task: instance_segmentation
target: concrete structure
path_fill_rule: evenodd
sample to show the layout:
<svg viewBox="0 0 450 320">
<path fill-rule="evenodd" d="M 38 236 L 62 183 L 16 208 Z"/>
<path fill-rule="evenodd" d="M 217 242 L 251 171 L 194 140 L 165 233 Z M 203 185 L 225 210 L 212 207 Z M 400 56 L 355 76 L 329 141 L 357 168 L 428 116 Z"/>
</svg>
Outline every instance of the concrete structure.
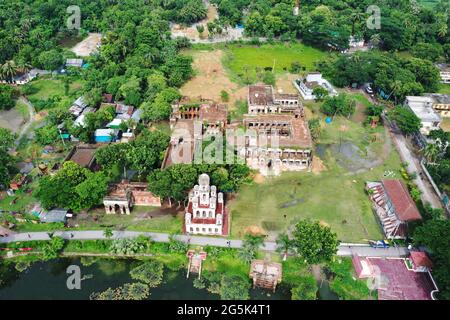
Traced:
<svg viewBox="0 0 450 320">
<path fill-rule="evenodd" d="M 214 101 L 200 98 L 197 100 L 191 100 L 185 97 L 177 103 L 172 105 L 172 112 L 170 120 L 170 127 L 172 131 L 170 143 L 165 155 L 163 162 L 162 167 L 166 168 L 174 164 L 180 163 L 191 164 L 194 158 L 194 154 L 201 154 L 203 141 L 203 137 L 214 137 L 224 134 L 227 123 L 227 109 L 225 105 L 215 103 Z"/>
<path fill-rule="evenodd" d="M 297 94 L 290 94 L 274 93 L 273 87 L 269 85 L 252 85 L 248 87 L 248 113 L 252 115 L 274 113 L 303 113 L 303 107 Z"/>
<path fill-rule="evenodd" d="M 440 116 L 433 108 L 434 99 L 430 97 L 411 96 L 407 96 L 405 102 L 405 106 L 409 108 L 421 121 L 422 126 L 420 129 L 420 131 L 423 135 L 428 136 L 431 130 L 439 130 L 442 119 Z"/>
<path fill-rule="evenodd" d="M 149 184 L 145 183 L 135 182 L 131 182 L 124 180 L 120 183 L 110 185 L 108 196 L 104 196 L 103 203 L 105 207 L 106 214 L 115 214 L 118 209 L 121 214 L 125 214 L 129 215 L 131 207 L 136 206 L 145 206 L 160 207 L 161 203 L 160 198 L 154 195 L 149 191 L 147 189 Z"/>
<path fill-rule="evenodd" d="M 335 96 L 338 94 L 330 82 L 323 78 L 321 73 L 317 72 L 309 73 L 306 78 L 302 78 L 294 80 L 293 84 L 300 93 L 304 100 L 313 100 L 316 98 L 312 91 L 317 87 L 322 87 L 328 91 L 328 96 Z"/>
<path fill-rule="evenodd" d="M 445 84 L 450 84 L 450 64 L 438 64 L 437 66 L 439 70 L 441 79 L 441 82 Z"/>
<path fill-rule="evenodd" d="M 278 175 L 285 171 L 295 171 L 310 170 L 312 162 L 312 140 L 307 122 L 303 116 L 303 109 L 294 115 L 286 114 L 275 114 L 245 115 L 243 122 L 246 130 L 245 135 L 245 141 L 243 146 L 238 146 L 238 153 L 252 169 L 259 170 L 262 175 Z"/>
<path fill-rule="evenodd" d="M 406 239 L 408 228 L 408 223 L 413 221 L 422 220 L 421 216 L 405 185 L 399 180 L 383 180 L 380 182 L 367 182 L 366 187 L 373 202 L 374 209 L 379 219 L 386 237 L 389 239 Z"/>
<path fill-rule="evenodd" d="M 83 65 L 83 59 L 66 59 L 66 67 L 76 67 L 81 68 Z"/>
<path fill-rule="evenodd" d="M 349 47 L 352 48 L 364 48 L 365 44 L 364 40 L 363 38 L 359 39 L 353 36 L 350 36 L 349 39 Z"/>
<path fill-rule="evenodd" d="M 202 125 L 202 134 L 208 136 L 218 135 L 224 132 L 227 122 L 227 107 L 223 104 L 218 104 L 211 100 L 204 99 L 192 100 L 186 97 L 185 97 L 172 106 L 172 114 L 170 120 L 172 129 L 178 120 L 198 120 Z"/>
<path fill-rule="evenodd" d="M 54 209 L 47 212 L 42 212 L 39 216 L 40 221 L 44 223 L 52 223 L 59 222 L 66 223 L 67 219 L 68 210 L 64 209 Z"/>
<path fill-rule="evenodd" d="M 19 73 L 15 76 L 13 77 L 11 81 L 1 80 L 0 79 L 0 84 L 25 85 L 34 79 L 41 74 L 43 75 L 47 74 L 51 74 L 51 71 L 42 70 L 38 69 L 32 69 L 28 72 L 24 73 Z"/>
<path fill-rule="evenodd" d="M 432 104 L 432 108 L 442 117 L 450 117 L 450 95 L 446 94 L 428 93 L 424 95 L 424 96 L 430 99 L 430 103 Z"/>
<path fill-rule="evenodd" d="M 193 190 L 189 194 L 189 202 L 186 208 L 184 221 L 185 225 L 185 231 L 190 234 L 217 235 L 223 235 L 224 231 L 223 226 L 224 226 L 225 206 L 223 193 L 217 191 L 216 186 L 210 186 L 210 177 L 206 174 L 200 174 L 198 181 L 198 185 L 195 185 Z"/>
<path fill-rule="evenodd" d="M 281 283 L 282 279 L 282 264 L 273 262 L 269 262 L 262 260 L 252 260 L 251 264 L 249 276 L 253 281 L 253 286 L 254 288 L 258 287 L 271 290 L 275 292 L 277 284 Z"/>
<path fill-rule="evenodd" d="M 192 273 L 198 274 L 198 278 L 201 279 L 202 263 L 205 259 L 206 261 L 207 253 L 201 249 L 199 250 L 201 251 L 197 252 L 196 251 L 191 249 L 190 251 L 189 249 L 186 255 L 188 257 L 189 261 L 187 269 L 187 278 L 189 278 L 189 275 Z"/>
</svg>

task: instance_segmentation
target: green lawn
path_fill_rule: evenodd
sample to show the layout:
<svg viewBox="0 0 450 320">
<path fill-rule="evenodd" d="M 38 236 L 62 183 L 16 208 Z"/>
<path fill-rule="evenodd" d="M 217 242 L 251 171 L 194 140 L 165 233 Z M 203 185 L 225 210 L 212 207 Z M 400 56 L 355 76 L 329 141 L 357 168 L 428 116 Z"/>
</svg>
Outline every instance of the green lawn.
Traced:
<svg viewBox="0 0 450 320">
<path fill-rule="evenodd" d="M 437 92 L 439 93 L 446 94 L 450 94 L 450 84 L 441 84 L 441 87 L 439 91 Z"/>
<path fill-rule="evenodd" d="M 330 145 L 339 145 L 342 136 L 342 142 L 350 141 L 360 148 L 363 158 L 366 150 L 380 157 L 374 167 L 357 173 L 352 173 L 336 162 L 336 156 L 327 151 L 322 159 L 327 169 L 317 174 L 305 172 L 287 172 L 278 177 L 270 177 L 263 183 L 243 186 L 236 199 L 230 205 L 232 216 L 231 232 L 233 237 L 242 237 L 249 226 L 256 226 L 273 235 L 286 230 L 300 220 L 307 218 L 320 221 L 329 226 L 337 233 L 340 240 L 346 242 L 360 242 L 366 239 L 378 239 L 382 237 L 381 230 L 371 208 L 371 204 L 364 190 L 365 182 L 369 180 L 377 180 L 382 179 L 385 170 L 391 170 L 396 173 L 396 177 L 400 177 L 401 161 L 393 146 L 386 151 L 385 141 L 386 137 L 383 126 L 373 130 L 363 127 L 362 123 L 356 123 L 341 117 L 336 117 L 332 124 L 324 126 L 319 144 Z M 377 136 L 377 140 L 372 140 L 373 135 Z M 345 127 L 345 131 L 340 130 Z"/>
<path fill-rule="evenodd" d="M 62 98 L 70 98 L 70 101 L 79 94 L 84 82 L 81 80 L 76 80 L 70 83 L 70 87 L 68 95 L 65 94 L 64 84 L 61 79 L 57 79 L 46 77 L 31 82 L 29 85 L 31 93 L 27 95 L 31 101 L 42 100 L 46 100 L 54 96 L 59 96 Z"/>
<path fill-rule="evenodd" d="M 130 215 L 124 215 L 118 214 L 110 215 L 106 215 L 103 209 L 94 210 L 89 213 L 89 216 L 97 216 L 97 222 L 90 218 L 88 219 L 78 220 L 79 229 L 90 230 L 103 229 L 107 226 L 112 228 L 136 231 L 162 232 L 171 233 L 179 233 L 182 229 L 182 219 L 178 216 L 174 217 L 171 215 L 156 216 L 152 218 L 139 219 L 138 215 L 142 213 L 150 212 L 157 210 L 157 208 L 149 207 L 134 207 Z"/>
<path fill-rule="evenodd" d="M 285 44 L 266 44 L 259 46 L 234 44 L 227 46 L 226 53 L 223 63 L 226 68 L 231 71 L 232 75 L 236 78 L 242 80 L 246 78 L 246 67 L 250 79 L 256 80 L 256 68 L 274 68 L 274 71 L 278 74 L 285 72 L 290 69 L 292 62 L 298 62 L 309 71 L 314 70 L 314 63 L 327 55 L 327 53 L 311 47 L 298 43 L 293 44 L 289 43 Z"/>
<path fill-rule="evenodd" d="M 433 9 L 439 2 L 439 0 L 418 0 L 418 3 L 422 5 L 424 7 L 429 9 Z"/>
</svg>

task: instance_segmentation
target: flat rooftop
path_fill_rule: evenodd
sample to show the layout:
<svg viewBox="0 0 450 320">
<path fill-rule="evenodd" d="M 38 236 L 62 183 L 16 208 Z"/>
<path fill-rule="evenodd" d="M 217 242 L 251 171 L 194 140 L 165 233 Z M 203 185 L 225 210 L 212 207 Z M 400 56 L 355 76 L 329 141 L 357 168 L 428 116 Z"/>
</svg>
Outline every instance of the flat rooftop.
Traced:
<svg viewBox="0 0 450 320">
<path fill-rule="evenodd" d="M 290 130 L 290 137 L 283 136 L 279 136 L 279 141 L 280 147 L 289 147 L 312 148 L 312 140 L 308 125 L 304 118 L 298 117 L 293 116 L 295 115 L 279 114 L 261 114 L 257 115 L 244 115 L 244 123 L 252 122 L 256 122 L 264 124 L 289 123 L 288 128 L 286 128 Z M 255 126 L 254 128 L 256 131 L 257 129 Z"/>
<path fill-rule="evenodd" d="M 433 99 L 434 103 L 441 104 L 450 104 L 450 95 L 448 94 L 426 93 L 428 94 L 425 94 L 426 97 Z"/>
<path fill-rule="evenodd" d="M 432 98 L 428 97 L 414 96 L 406 96 L 406 103 L 412 111 L 417 117 L 423 121 L 438 121 L 438 122 L 442 120 L 438 113 L 434 110 L 432 106 L 434 102 Z"/>
<path fill-rule="evenodd" d="M 272 86 L 268 85 L 250 85 L 248 88 L 248 96 L 249 104 L 252 105 L 260 105 L 264 106 L 269 105 L 273 105 L 274 103 L 274 99 L 273 90 Z"/>
</svg>

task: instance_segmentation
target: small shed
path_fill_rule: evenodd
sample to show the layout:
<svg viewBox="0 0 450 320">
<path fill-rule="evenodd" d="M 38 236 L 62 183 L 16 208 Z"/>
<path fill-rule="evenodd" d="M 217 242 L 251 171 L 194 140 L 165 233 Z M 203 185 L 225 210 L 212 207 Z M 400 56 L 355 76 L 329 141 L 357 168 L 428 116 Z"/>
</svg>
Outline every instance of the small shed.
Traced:
<svg viewBox="0 0 450 320">
<path fill-rule="evenodd" d="M 98 143 L 107 143 L 116 141 L 117 133 L 116 129 L 108 128 L 110 129 L 97 129 L 95 132 L 95 141 Z"/>
<path fill-rule="evenodd" d="M 50 223 L 61 222 L 66 223 L 67 219 L 68 210 L 64 209 L 54 209 L 47 212 L 45 212 L 41 213 L 39 217 L 41 222 L 46 223 Z"/>
<path fill-rule="evenodd" d="M 118 129 L 119 129 L 121 124 L 125 121 L 124 119 L 116 118 L 111 121 L 111 122 L 106 125 L 107 128 Z"/>
<path fill-rule="evenodd" d="M 78 68 L 82 67 L 83 64 L 83 60 L 81 59 L 67 59 L 66 62 L 66 67 L 78 67 Z"/>
</svg>

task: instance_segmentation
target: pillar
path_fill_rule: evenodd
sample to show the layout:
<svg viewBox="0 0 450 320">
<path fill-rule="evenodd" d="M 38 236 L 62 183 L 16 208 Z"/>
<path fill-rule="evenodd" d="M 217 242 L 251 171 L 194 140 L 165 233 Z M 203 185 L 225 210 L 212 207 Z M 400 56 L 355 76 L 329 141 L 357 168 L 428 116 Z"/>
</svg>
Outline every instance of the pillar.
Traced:
<svg viewBox="0 0 450 320">
<path fill-rule="evenodd" d="M 116 206 L 112 205 L 110 207 L 110 214 L 115 214 L 116 212 L 115 211 L 115 207 Z"/>
<path fill-rule="evenodd" d="M 105 210 L 106 214 L 110 214 L 110 209 L 109 205 L 106 205 L 105 203 Z"/>
<path fill-rule="evenodd" d="M 125 206 L 121 205 L 119 206 L 120 212 L 123 216 L 124 212 L 123 206 L 124 207 Z"/>
<path fill-rule="evenodd" d="M 130 210 L 129 206 L 125 206 L 125 209 L 126 215 L 130 215 Z"/>
</svg>

